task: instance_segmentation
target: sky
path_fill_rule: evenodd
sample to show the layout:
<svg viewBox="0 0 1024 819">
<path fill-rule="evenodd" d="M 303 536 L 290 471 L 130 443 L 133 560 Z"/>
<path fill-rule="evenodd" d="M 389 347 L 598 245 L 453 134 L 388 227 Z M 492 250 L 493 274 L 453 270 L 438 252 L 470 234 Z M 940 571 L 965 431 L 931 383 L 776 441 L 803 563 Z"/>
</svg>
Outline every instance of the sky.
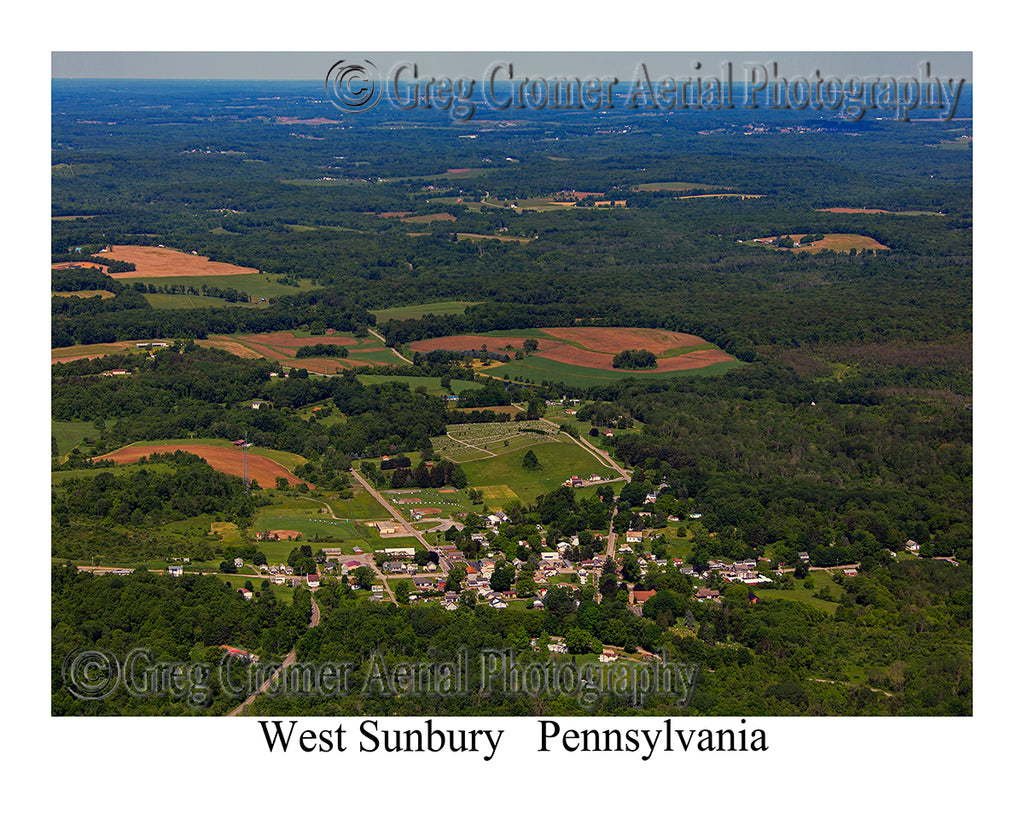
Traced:
<svg viewBox="0 0 1024 819">
<path fill-rule="evenodd" d="M 330 66 L 340 59 L 373 62 L 382 73 L 400 62 L 415 61 L 422 72 L 448 76 L 480 77 L 493 61 L 512 62 L 517 76 L 606 76 L 631 77 L 642 62 L 654 76 L 708 76 L 720 74 L 722 63 L 732 63 L 735 82 L 749 77 L 749 66 L 778 64 L 780 76 L 812 76 L 815 70 L 843 79 L 878 76 L 919 77 L 922 63 L 929 62 L 931 75 L 972 81 L 972 54 L 968 51 L 694 51 L 525 51 L 510 49 L 499 51 L 379 51 L 351 49 L 332 52 L 316 51 L 272 51 L 256 52 L 228 51 L 54 51 L 51 56 L 52 78 L 322 80 Z"/>
</svg>

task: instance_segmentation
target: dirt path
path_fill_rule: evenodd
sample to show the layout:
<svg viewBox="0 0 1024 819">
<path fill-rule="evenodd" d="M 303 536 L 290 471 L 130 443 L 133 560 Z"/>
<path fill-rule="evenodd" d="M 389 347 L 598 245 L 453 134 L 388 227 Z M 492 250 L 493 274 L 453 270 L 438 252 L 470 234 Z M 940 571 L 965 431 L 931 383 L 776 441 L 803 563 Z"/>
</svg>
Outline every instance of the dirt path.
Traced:
<svg viewBox="0 0 1024 819">
<path fill-rule="evenodd" d="M 254 703 L 257 696 L 268 691 L 283 671 L 296 662 L 296 651 L 294 647 L 286 656 L 280 668 L 241 704 L 228 714 L 229 717 L 239 716 L 246 708 Z M 320 623 L 320 611 L 315 601 L 315 592 L 311 602 L 312 612 L 308 628 L 312 628 Z"/>
<path fill-rule="evenodd" d="M 376 338 L 378 339 L 387 347 L 385 339 L 374 328 L 368 328 L 368 332 Z M 413 364 L 413 362 L 400 353 L 394 348 L 386 348 L 391 350 L 392 353 L 402 360 L 411 365 Z"/>
</svg>

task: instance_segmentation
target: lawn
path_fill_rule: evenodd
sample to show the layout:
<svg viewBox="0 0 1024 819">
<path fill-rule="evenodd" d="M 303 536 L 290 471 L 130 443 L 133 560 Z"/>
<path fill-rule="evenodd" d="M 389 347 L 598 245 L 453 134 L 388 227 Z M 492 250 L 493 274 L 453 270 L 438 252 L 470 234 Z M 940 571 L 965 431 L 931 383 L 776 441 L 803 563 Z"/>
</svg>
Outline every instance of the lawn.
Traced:
<svg viewBox="0 0 1024 819">
<path fill-rule="evenodd" d="M 795 588 L 791 590 L 757 589 L 757 595 L 766 599 L 783 599 L 802 602 L 825 611 L 831 616 L 839 606 L 839 602 L 831 602 L 815 598 L 814 594 L 821 589 L 828 589 L 831 593 L 834 600 L 841 599 L 844 593 L 842 589 L 832 578 L 830 572 L 823 570 L 814 570 L 809 574 L 814 581 L 814 589 L 808 589 L 803 586 L 804 581 L 794 579 Z"/>
</svg>

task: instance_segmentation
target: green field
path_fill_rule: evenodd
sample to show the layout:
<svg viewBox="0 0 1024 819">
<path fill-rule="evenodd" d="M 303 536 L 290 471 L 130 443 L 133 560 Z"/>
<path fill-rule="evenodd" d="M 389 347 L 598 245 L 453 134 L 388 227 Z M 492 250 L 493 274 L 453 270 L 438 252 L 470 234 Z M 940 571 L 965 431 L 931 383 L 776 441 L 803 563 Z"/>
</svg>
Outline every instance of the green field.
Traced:
<svg viewBox="0 0 1024 819">
<path fill-rule="evenodd" d="M 830 572 L 826 570 L 812 570 L 810 576 L 814 581 L 814 588 L 808 589 L 803 586 L 804 581 L 794 579 L 795 588 L 791 590 L 757 589 L 757 595 L 766 599 L 781 599 L 802 602 L 825 611 L 831 615 L 838 607 L 840 603 L 827 601 L 814 597 L 815 593 L 822 589 L 828 589 L 831 593 L 834 600 L 842 599 L 844 593 L 842 589 L 833 579 Z"/>
<path fill-rule="evenodd" d="M 635 189 L 643 191 L 660 191 L 691 190 L 699 190 L 720 189 L 726 186 L 680 181 L 671 181 L 669 182 L 658 182 L 642 183 L 635 186 Z"/>
<path fill-rule="evenodd" d="M 404 490 L 384 491 L 383 493 L 390 503 L 398 509 L 407 520 L 412 520 L 414 508 L 437 508 L 442 510 L 436 517 L 448 517 L 474 510 L 464 490 L 459 490 L 448 492 L 442 492 L 438 489 L 402 489 Z M 400 502 L 408 499 L 417 499 L 416 503 Z M 481 508 L 477 507 L 475 511 L 479 512 Z"/>
<path fill-rule="evenodd" d="M 482 388 L 480 384 L 466 380 L 456 379 L 451 380 L 451 394 L 440 386 L 440 377 L 414 376 L 395 376 L 379 374 L 360 374 L 356 378 L 365 385 L 379 384 L 392 381 L 399 383 L 406 383 L 412 391 L 421 386 L 425 387 L 429 393 L 436 395 L 453 394 L 458 395 L 465 391 Z"/>
<path fill-rule="evenodd" d="M 448 425 L 448 436 L 439 436 L 431 439 L 435 452 L 440 456 L 457 463 L 486 459 L 498 454 L 504 454 L 558 440 L 559 436 L 537 421 L 511 421 L 477 424 Z"/>
<path fill-rule="evenodd" d="M 391 320 L 419 319 L 428 314 L 441 315 L 463 315 L 466 308 L 479 302 L 455 301 L 439 302 L 401 307 L 380 309 L 370 311 L 376 318 L 378 324 Z"/>
<path fill-rule="evenodd" d="M 71 450 L 83 443 L 84 439 L 98 437 L 99 433 L 92 421 L 81 422 L 75 421 L 51 421 L 51 436 L 56 438 L 59 456 L 67 455 Z"/>
<path fill-rule="evenodd" d="M 115 465 L 98 469 L 89 468 L 55 471 L 51 472 L 51 483 L 56 484 L 73 478 L 94 477 L 100 472 L 107 472 L 117 475 L 130 474 L 141 469 L 145 469 L 151 473 L 162 472 L 169 473 L 173 471 L 173 467 L 168 464 L 162 463 L 140 465 L 136 464 Z"/>
<path fill-rule="evenodd" d="M 226 307 L 233 306 L 255 308 L 266 306 L 266 302 L 261 303 L 245 302 L 232 303 L 220 298 L 198 295 L 154 293 L 145 293 L 144 296 L 151 306 L 158 309 L 192 309 L 212 307 Z"/>
<path fill-rule="evenodd" d="M 525 504 L 533 504 L 539 495 L 553 491 L 573 475 L 588 476 L 592 473 L 607 475 L 609 470 L 587 451 L 564 438 L 560 440 L 552 436 L 552 440 L 531 445 L 541 465 L 540 471 L 531 472 L 521 467 L 525 448 L 490 458 L 463 463 L 463 467 L 471 486 L 483 490 L 485 502 L 492 506 L 501 507 L 513 498 L 518 498 Z M 594 490 L 580 490 L 590 493 Z"/>
<path fill-rule="evenodd" d="M 122 283 L 131 284 L 137 281 L 147 285 L 151 284 L 162 287 L 176 285 L 186 288 L 204 285 L 226 289 L 230 288 L 244 292 L 255 298 L 270 298 L 315 289 L 315 285 L 308 279 L 299 279 L 300 286 L 296 287 L 280 284 L 276 276 L 257 273 L 248 273 L 233 275 L 187 276 L 175 276 L 155 278 L 122 279 Z M 221 303 L 217 298 L 216 302 Z M 148 299 L 150 294 L 146 294 Z"/>
<path fill-rule="evenodd" d="M 375 520 L 386 519 L 390 517 L 375 499 L 353 480 L 352 492 L 354 497 L 345 499 L 328 498 L 325 502 L 333 511 L 336 517 L 345 520 Z"/>
</svg>

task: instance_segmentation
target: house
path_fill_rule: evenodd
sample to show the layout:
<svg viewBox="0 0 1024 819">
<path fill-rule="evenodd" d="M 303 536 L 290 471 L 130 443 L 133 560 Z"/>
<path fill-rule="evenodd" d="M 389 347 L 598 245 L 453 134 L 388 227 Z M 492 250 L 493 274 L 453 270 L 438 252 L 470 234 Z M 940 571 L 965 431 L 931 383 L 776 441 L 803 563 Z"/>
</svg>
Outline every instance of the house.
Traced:
<svg viewBox="0 0 1024 819">
<path fill-rule="evenodd" d="M 920 546 L 916 541 L 909 539 L 908 540 L 905 545 L 905 546 L 908 551 L 915 552 L 919 552 Z"/>
<path fill-rule="evenodd" d="M 626 532 L 626 543 L 638 543 L 642 542 L 643 537 L 643 533 L 640 531 L 635 531 L 631 530 Z"/>
<path fill-rule="evenodd" d="M 641 605 L 651 598 L 656 594 L 656 590 L 650 590 L 646 591 L 630 591 L 630 603 L 634 605 Z"/>
<path fill-rule="evenodd" d="M 697 589 L 695 596 L 697 600 L 718 600 L 720 596 L 720 592 L 716 589 L 712 589 L 705 587 Z"/>
<path fill-rule="evenodd" d="M 239 557 L 235 557 L 233 563 L 236 568 L 242 568 L 244 564 L 243 558 Z"/>
<path fill-rule="evenodd" d="M 617 652 L 611 648 L 604 648 L 599 658 L 599 662 L 604 663 L 615 662 L 618 658 Z"/>
<path fill-rule="evenodd" d="M 404 570 L 404 564 L 400 561 L 388 561 L 383 564 L 383 570 L 388 573 L 402 573 Z"/>
<path fill-rule="evenodd" d="M 183 574 L 183 567 L 180 565 L 172 565 L 168 567 L 167 572 L 169 576 L 176 577 L 181 577 Z"/>
<path fill-rule="evenodd" d="M 238 590 L 245 600 L 250 601 L 253 599 L 253 593 L 250 589 L 242 588 L 238 589 Z"/>
<path fill-rule="evenodd" d="M 395 523 L 391 521 L 384 522 L 378 522 L 373 524 L 378 528 L 380 535 L 393 534 L 397 532 L 397 527 Z"/>
<path fill-rule="evenodd" d="M 807 551 L 802 551 L 798 553 L 798 557 L 801 561 L 808 562 L 810 561 L 809 555 Z"/>
</svg>

